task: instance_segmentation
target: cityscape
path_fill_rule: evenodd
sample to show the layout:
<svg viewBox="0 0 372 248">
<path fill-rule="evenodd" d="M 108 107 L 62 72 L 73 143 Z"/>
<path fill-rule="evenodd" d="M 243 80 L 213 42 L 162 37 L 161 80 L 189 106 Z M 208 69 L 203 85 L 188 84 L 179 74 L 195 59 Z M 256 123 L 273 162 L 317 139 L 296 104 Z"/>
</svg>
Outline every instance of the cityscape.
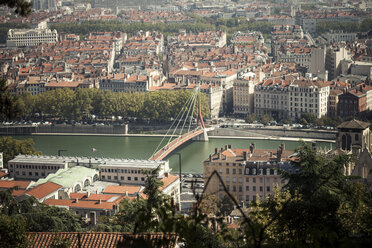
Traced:
<svg viewBox="0 0 372 248">
<path fill-rule="evenodd" d="M 372 0 L 205 0 L 16 0 L 0 0 L 0 247 L 249 247 L 369 247 L 372 240 Z"/>
</svg>

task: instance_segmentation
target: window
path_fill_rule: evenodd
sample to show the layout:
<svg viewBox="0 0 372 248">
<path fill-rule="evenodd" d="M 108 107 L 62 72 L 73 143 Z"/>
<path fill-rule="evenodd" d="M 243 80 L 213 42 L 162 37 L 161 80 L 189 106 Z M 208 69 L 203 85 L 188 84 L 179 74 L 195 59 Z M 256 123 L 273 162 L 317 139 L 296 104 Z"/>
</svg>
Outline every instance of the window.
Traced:
<svg viewBox="0 0 372 248">
<path fill-rule="evenodd" d="M 226 185 L 227 192 L 228 191 L 230 191 L 230 189 L 229 185 Z"/>
<path fill-rule="evenodd" d="M 249 191 L 249 186 L 246 186 L 246 191 Z"/>
<path fill-rule="evenodd" d="M 253 199 L 253 201 L 256 201 L 256 196 L 254 194 Z"/>
<path fill-rule="evenodd" d="M 261 185 L 259 188 L 260 192 L 262 192 L 263 191 L 263 187 Z"/>
<path fill-rule="evenodd" d="M 239 173 L 241 176 L 242 172 L 242 169 L 239 169 Z"/>
<path fill-rule="evenodd" d="M 267 186 L 267 190 L 265 191 L 270 192 L 270 186 Z"/>
<path fill-rule="evenodd" d="M 256 178 L 253 178 L 253 183 L 256 183 Z"/>
<path fill-rule="evenodd" d="M 236 186 L 233 186 L 233 192 L 236 192 Z"/>
<path fill-rule="evenodd" d="M 138 181 L 138 177 L 134 177 L 134 180 L 137 181 Z"/>
<path fill-rule="evenodd" d="M 247 182 L 249 182 L 249 178 L 247 176 L 246 181 Z"/>
<path fill-rule="evenodd" d="M 239 186 L 239 192 L 242 192 L 242 186 Z"/>
<path fill-rule="evenodd" d="M 141 177 L 141 181 L 144 181 L 146 179 L 143 177 Z"/>
<path fill-rule="evenodd" d="M 37 172 L 35 172 L 35 176 L 38 176 L 40 174 Z"/>
<path fill-rule="evenodd" d="M 108 176 L 108 180 L 111 180 L 111 176 Z"/>
<path fill-rule="evenodd" d="M 29 175 L 32 176 L 32 172 L 29 172 Z"/>
<path fill-rule="evenodd" d="M 256 189 L 256 186 L 253 186 L 253 190 L 255 193 Z"/>
<path fill-rule="evenodd" d="M 240 178 L 242 177 L 238 178 L 238 182 L 241 183 L 242 183 L 242 178 Z"/>
<path fill-rule="evenodd" d="M 229 168 L 226 168 L 226 174 L 229 174 Z"/>
<path fill-rule="evenodd" d="M 124 176 L 121 176 L 121 180 L 124 180 Z"/>
<path fill-rule="evenodd" d="M 116 176 L 113 177 L 115 178 L 113 179 L 118 180 L 118 177 Z"/>
<path fill-rule="evenodd" d="M 263 182 L 263 178 L 259 178 L 259 182 L 262 183 Z"/>
<path fill-rule="evenodd" d="M 236 169 L 234 167 L 233 172 L 233 174 L 236 174 Z"/>
<path fill-rule="evenodd" d="M 226 182 L 230 182 L 230 178 L 228 177 L 226 177 Z"/>
<path fill-rule="evenodd" d="M 246 195 L 246 201 L 249 201 L 249 195 Z"/>
<path fill-rule="evenodd" d="M 128 177 L 129 182 L 131 179 L 131 177 Z"/>
</svg>

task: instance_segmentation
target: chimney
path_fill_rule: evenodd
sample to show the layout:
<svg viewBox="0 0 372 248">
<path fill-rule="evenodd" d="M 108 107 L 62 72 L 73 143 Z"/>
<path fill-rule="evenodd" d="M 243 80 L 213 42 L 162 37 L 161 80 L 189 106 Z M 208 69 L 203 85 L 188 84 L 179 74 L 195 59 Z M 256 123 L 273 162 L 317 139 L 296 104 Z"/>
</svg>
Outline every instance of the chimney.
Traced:
<svg viewBox="0 0 372 248">
<path fill-rule="evenodd" d="M 78 198 L 75 198 L 75 203 L 78 203 Z"/>
<path fill-rule="evenodd" d="M 247 161 L 247 152 L 245 151 L 243 151 L 243 160 L 246 161 Z"/>
<path fill-rule="evenodd" d="M 219 153 L 218 152 L 218 148 L 215 148 L 215 154 Z"/>
<path fill-rule="evenodd" d="M 229 143 L 228 148 L 231 149 L 232 145 L 230 144 Z"/>
<path fill-rule="evenodd" d="M 212 155 L 209 155 L 209 161 L 212 161 Z"/>
<path fill-rule="evenodd" d="M 126 191 L 125 194 L 125 196 L 128 196 L 128 191 Z"/>
<path fill-rule="evenodd" d="M 90 191 L 87 191 L 87 198 L 89 198 L 91 194 Z"/>
<path fill-rule="evenodd" d="M 100 200 L 99 198 L 98 204 L 101 204 L 102 202 L 101 198 Z"/>
<path fill-rule="evenodd" d="M 225 146 L 225 150 L 227 150 L 228 146 L 226 144 Z"/>
</svg>

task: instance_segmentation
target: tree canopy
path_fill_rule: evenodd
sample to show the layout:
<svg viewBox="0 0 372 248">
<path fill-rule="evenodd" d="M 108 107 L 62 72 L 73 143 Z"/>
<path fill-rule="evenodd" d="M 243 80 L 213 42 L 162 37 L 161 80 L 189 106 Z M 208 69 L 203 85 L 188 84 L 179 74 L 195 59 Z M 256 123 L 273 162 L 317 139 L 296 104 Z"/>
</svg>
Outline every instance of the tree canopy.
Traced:
<svg viewBox="0 0 372 248">
<path fill-rule="evenodd" d="M 6 6 L 10 8 L 14 9 L 15 13 L 18 14 L 22 16 L 28 16 L 31 12 L 31 8 L 32 4 L 31 1 L 23 0 L 0 0 L 0 5 L 2 6 Z"/>
</svg>

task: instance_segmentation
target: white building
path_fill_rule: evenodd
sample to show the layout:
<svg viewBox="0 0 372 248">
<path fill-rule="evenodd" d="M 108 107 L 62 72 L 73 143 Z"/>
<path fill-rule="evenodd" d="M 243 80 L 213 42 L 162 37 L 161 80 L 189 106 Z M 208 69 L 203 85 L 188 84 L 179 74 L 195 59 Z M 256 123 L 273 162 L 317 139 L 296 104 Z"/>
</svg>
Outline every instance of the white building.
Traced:
<svg viewBox="0 0 372 248">
<path fill-rule="evenodd" d="M 43 29 L 11 29 L 8 31 L 7 38 L 7 46 L 10 47 L 34 46 L 37 46 L 44 43 L 54 43 L 58 42 L 58 35 L 57 30 Z"/>
<path fill-rule="evenodd" d="M 314 82 L 310 80 L 296 80 L 290 84 L 288 88 L 289 94 L 289 117 L 292 119 L 301 118 L 302 113 L 313 113 L 318 119 L 322 116 L 327 114 L 327 108 L 328 99 L 330 91 L 330 87 L 322 84 L 321 82 Z"/>
<path fill-rule="evenodd" d="M 255 77 L 255 73 L 251 72 L 251 73 L 247 75 L 249 76 L 242 79 L 236 79 L 234 83 L 233 92 L 233 104 L 234 114 L 240 114 L 245 115 L 252 114 L 254 111 L 254 94 L 255 86 L 257 83 L 257 81 Z"/>
<path fill-rule="evenodd" d="M 165 174 L 170 172 L 169 164 L 168 161 L 161 161 L 141 160 L 113 159 L 109 159 L 104 162 L 98 165 L 99 170 L 100 174 L 100 179 L 103 181 L 115 182 L 123 184 L 131 184 L 144 185 L 146 177 L 146 171 L 151 171 L 159 167 L 159 171 L 158 176 L 160 178 L 164 176 Z"/>
<path fill-rule="evenodd" d="M 336 32 L 327 32 L 327 33 L 322 36 L 328 41 L 326 42 L 331 43 L 347 42 L 351 42 L 355 41 L 356 37 L 356 33 L 352 33 Z"/>
</svg>

